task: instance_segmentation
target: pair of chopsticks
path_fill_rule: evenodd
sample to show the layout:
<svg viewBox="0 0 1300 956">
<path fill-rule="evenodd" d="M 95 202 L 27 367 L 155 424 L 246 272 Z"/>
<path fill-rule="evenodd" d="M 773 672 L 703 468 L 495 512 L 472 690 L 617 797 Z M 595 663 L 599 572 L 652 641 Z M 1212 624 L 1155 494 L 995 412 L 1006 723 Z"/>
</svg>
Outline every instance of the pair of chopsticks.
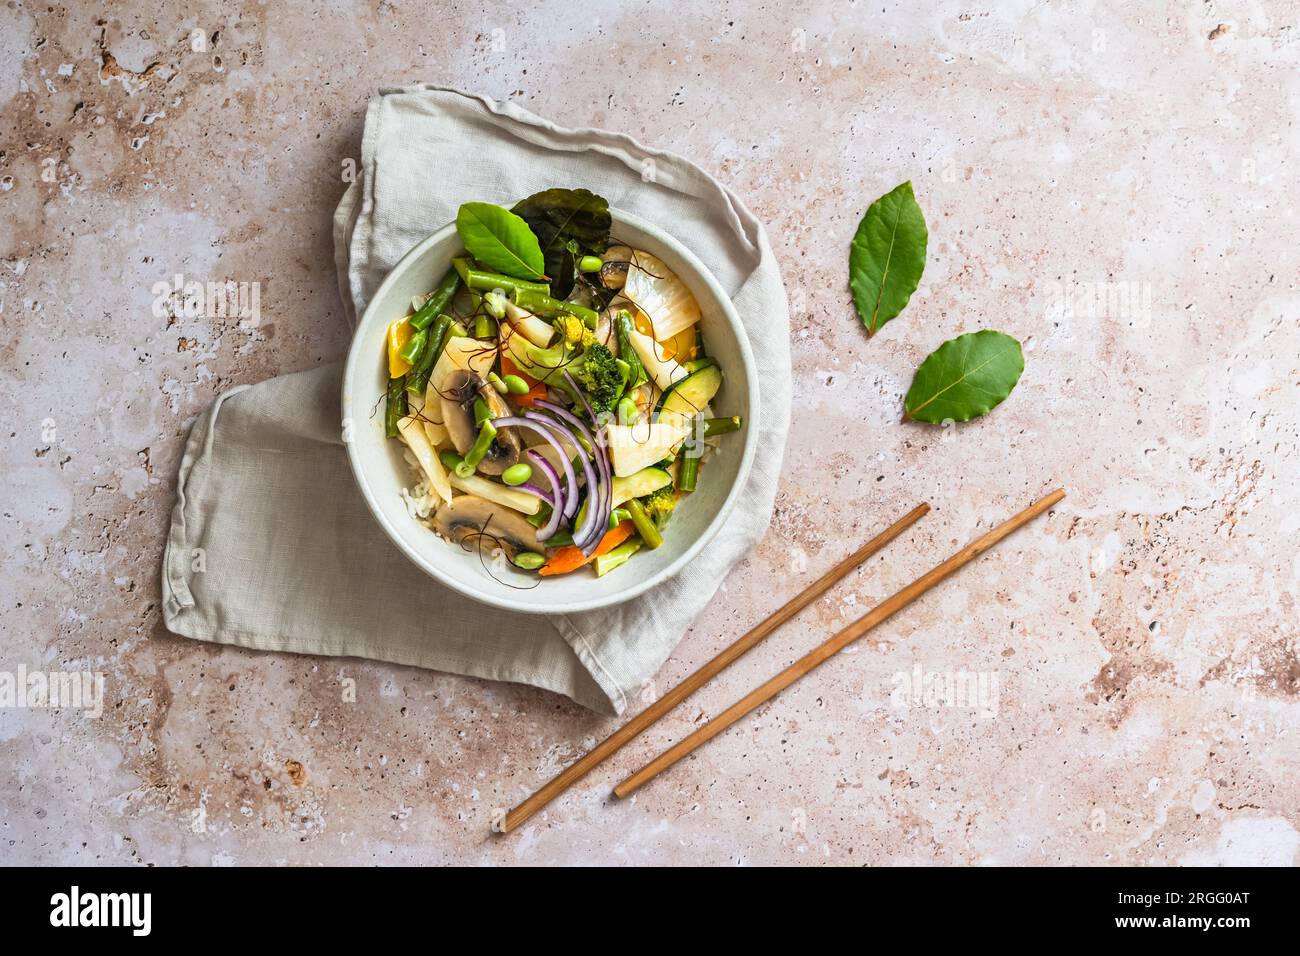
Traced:
<svg viewBox="0 0 1300 956">
<path fill-rule="evenodd" d="M 642 767 L 613 789 L 619 798 L 629 795 L 787 687 L 1027 523 L 1038 517 L 1066 496 L 1064 490 L 1058 489 L 986 533 L 899 591 Z M 856 567 L 885 546 L 930 510 L 924 502 L 825 573 L 822 577 L 705 664 L 506 814 L 497 829 L 504 834 L 517 828 L 571 786 L 819 597 Z"/>
</svg>

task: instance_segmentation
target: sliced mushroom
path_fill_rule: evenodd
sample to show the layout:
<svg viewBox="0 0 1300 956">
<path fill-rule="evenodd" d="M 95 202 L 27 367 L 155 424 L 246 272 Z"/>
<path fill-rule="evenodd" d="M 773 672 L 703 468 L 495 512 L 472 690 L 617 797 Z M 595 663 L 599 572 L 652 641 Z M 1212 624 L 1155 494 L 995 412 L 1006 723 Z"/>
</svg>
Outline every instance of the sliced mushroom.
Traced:
<svg viewBox="0 0 1300 956">
<path fill-rule="evenodd" d="M 594 331 L 595 339 L 609 348 L 617 355 L 618 350 L 613 319 L 619 310 L 626 306 L 620 306 L 607 308 L 600 316 L 597 326 Z"/>
<path fill-rule="evenodd" d="M 441 394 L 443 423 L 457 452 L 463 455 L 473 447 L 479 430 L 475 423 L 474 403 L 479 397 L 484 401 L 495 419 L 513 414 L 502 398 L 477 372 L 461 369 L 450 374 L 444 383 Z M 499 475 L 519 461 L 521 450 L 520 440 L 514 427 L 499 428 L 495 439 L 476 470 L 488 475 Z"/>
<path fill-rule="evenodd" d="M 521 552 L 545 553 L 545 545 L 537 540 L 535 528 L 518 512 L 475 495 L 456 495 L 450 504 L 439 506 L 431 522 L 434 531 L 449 541 L 463 545 L 467 543 L 470 550 L 479 550 L 486 555 L 499 546 L 512 561 Z"/>
<path fill-rule="evenodd" d="M 604 262 L 599 273 L 602 284 L 609 289 L 622 289 L 626 282 L 629 266 L 633 253 L 631 247 L 619 245 L 611 247 L 607 250 L 603 257 Z"/>
</svg>

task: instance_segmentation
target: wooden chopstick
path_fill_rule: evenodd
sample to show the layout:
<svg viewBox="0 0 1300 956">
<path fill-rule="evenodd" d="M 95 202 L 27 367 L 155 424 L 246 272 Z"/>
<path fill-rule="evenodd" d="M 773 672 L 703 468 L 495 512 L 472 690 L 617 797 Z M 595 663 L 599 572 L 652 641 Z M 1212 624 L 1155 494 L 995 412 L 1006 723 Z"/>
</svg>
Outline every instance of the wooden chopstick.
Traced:
<svg viewBox="0 0 1300 956">
<path fill-rule="evenodd" d="M 682 701 L 828 590 L 848 573 L 885 546 L 929 511 L 929 504 L 922 503 L 829 570 L 804 590 L 673 688 L 507 813 L 498 830 L 504 833 L 515 829 Z"/>
<path fill-rule="evenodd" d="M 1058 489 L 990 531 L 887 599 L 850 625 L 652 760 L 614 788 L 617 797 L 626 797 L 790 685 L 832 656 L 1018 529 L 1043 513 L 1065 497 L 1064 489 Z"/>
</svg>

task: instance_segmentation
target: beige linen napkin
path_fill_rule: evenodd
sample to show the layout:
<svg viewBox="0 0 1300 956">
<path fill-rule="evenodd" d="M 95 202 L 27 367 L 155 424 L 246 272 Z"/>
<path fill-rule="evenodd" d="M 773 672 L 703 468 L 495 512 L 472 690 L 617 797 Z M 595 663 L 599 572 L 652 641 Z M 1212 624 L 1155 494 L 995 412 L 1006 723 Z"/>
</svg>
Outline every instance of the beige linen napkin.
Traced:
<svg viewBox="0 0 1300 956">
<path fill-rule="evenodd" d="M 479 604 L 436 583 L 407 560 L 377 526 L 356 487 L 340 440 L 340 365 L 331 365 L 232 390 L 220 396 L 192 427 L 179 471 L 177 496 L 161 575 L 167 629 L 181 636 L 266 650 L 362 657 L 526 684 L 557 691 L 592 709 L 621 713 L 638 688 L 656 672 L 736 561 L 762 537 L 770 519 L 789 422 L 790 380 L 787 303 L 777 267 L 761 224 L 719 183 L 679 156 L 647 148 L 627 136 L 591 129 L 566 130 L 512 105 L 444 89 L 416 87 L 381 91 L 368 108 L 358 176 L 344 195 L 334 218 L 340 292 L 352 323 L 388 271 L 412 246 L 454 218 L 461 202 L 477 200 L 507 204 L 549 186 L 585 187 L 670 232 L 700 258 L 731 296 L 750 338 L 761 394 L 759 450 L 740 505 L 713 543 L 682 573 L 647 595 L 614 608 L 557 617 L 520 615 Z"/>
</svg>

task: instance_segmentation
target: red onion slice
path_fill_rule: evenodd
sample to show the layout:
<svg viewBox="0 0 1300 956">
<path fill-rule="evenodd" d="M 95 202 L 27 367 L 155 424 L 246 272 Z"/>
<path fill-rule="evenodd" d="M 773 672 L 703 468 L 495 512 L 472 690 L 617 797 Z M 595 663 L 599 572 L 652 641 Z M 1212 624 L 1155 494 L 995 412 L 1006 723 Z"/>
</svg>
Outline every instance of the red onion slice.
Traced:
<svg viewBox="0 0 1300 956">
<path fill-rule="evenodd" d="M 564 492 L 557 472 L 546 458 L 533 449 L 528 449 L 526 454 L 529 459 L 547 478 L 552 490 L 552 496 L 541 495 L 551 506 L 552 512 L 547 524 L 537 533 L 538 541 L 547 541 L 558 529 L 563 510 Z M 536 488 L 537 486 L 528 483 L 518 487 L 525 488 Z"/>
<path fill-rule="evenodd" d="M 582 443 L 574 433 L 561 422 L 529 410 L 525 415 L 527 419 L 546 425 L 574 445 L 579 451 L 589 496 L 594 492 L 598 494 L 601 486 L 592 463 L 585 451 Z M 573 531 L 574 543 L 585 550 L 590 543 L 594 532 L 598 534 L 602 533 L 596 522 L 596 508 L 588 506 L 580 527 Z M 576 509 L 577 490 L 575 485 L 570 500 Z M 574 419 L 580 429 L 586 433 L 586 428 Z M 548 403 L 539 401 L 535 404 L 553 407 Z M 590 434 L 585 435 L 590 442 Z"/>
<path fill-rule="evenodd" d="M 594 534 L 590 539 L 575 533 L 575 542 L 587 555 L 597 547 L 607 528 L 612 507 L 612 472 L 603 441 L 598 441 L 584 423 L 568 410 L 556 404 L 539 399 L 535 404 L 559 418 L 585 439 L 592 452 L 599 475 L 598 480 L 593 484 L 589 481 L 587 519 L 591 519 L 594 513 L 597 517 Z M 570 382 L 581 399 L 581 392 L 570 377 Z M 590 410 L 589 405 L 582 399 L 584 405 Z"/>
<path fill-rule="evenodd" d="M 557 431 L 557 423 L 542 416 L 536 416 L 538 420 L 534 421 L 527 417 L 512 416 L 494 419 L 494 424 L 499 427 L 521 426 L 530 429 L 543 437 L 557 452 L 563 469 L 566 483 L 563 496 L 563 518 L 571 520 L 577 512 L 578 504 L 577 479 L 568 455 L 552 433 Z M 574 436 L 570 435 L 566 429 L 558 429 L 558 434 L 581 451 L 581 447 Z"/>
</svg>

